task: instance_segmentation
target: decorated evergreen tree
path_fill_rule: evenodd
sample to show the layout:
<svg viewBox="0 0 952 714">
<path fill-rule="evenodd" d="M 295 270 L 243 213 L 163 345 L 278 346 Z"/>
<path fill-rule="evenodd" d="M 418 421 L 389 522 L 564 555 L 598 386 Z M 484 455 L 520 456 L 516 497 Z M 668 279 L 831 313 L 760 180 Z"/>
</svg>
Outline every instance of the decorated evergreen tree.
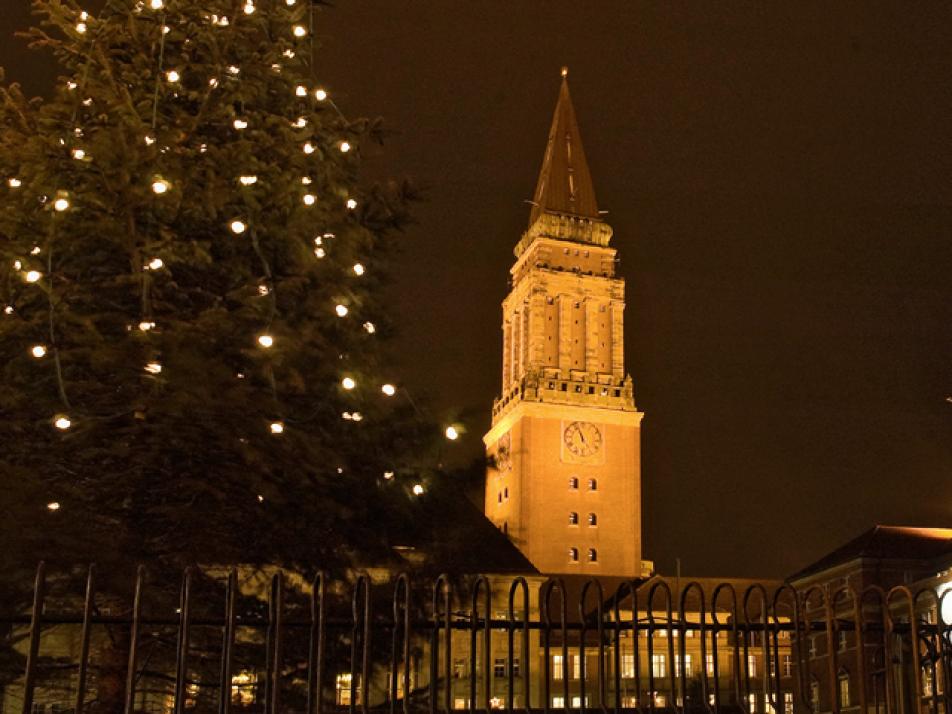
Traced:
<svg viewBox="0 0 952 714">
<path fill-rule="evenodd" d="M 6 572 L 38 560 L 147 562 L 175 569 L 189 563 L 274 563 L 325 568 L 387 553 L 389 525 L 411 519 L 432 467 L 437 429 L 400 395 L 380 344 L 388 330 L 381 290 L 396 231 L 407 220 L 408 185 L 360 190 L 357 173 L 362 146 L 380 137 L 377 122 L 347 120 L 315 74 L 313 45 L 314 7 L 303 0 L 111 0 L 94 17 L 69 0 L 36 0 L 40 26 L 28 33 L 34 46 L 53 51 L 64 73 L 51 99 L 29 102 L 15 85 L 0 89 L 0 468 L 6 516 L 0 526 Z"/>
</svg>

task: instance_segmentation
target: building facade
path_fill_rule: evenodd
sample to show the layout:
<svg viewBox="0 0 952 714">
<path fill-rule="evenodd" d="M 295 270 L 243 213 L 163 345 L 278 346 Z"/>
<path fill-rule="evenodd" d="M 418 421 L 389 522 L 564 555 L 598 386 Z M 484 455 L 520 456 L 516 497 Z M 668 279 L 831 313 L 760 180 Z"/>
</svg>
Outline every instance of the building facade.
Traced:
<svg viewBox="0 0 952 714">
<path fill-rule="evenodd" d="M 612 230 L 599 212 L 567 83 L 565 70 L 530 214 L 529 226 L 514 249 L 516 261 L 511 270 L 512 288 L 502 305 L 503 354 L 501 395 L 494 403 L 491 429 L 483 439 L 490 459 L 485 488 L 485 513 L 542 573 L 637 577 L 642 574 L 640 427 L 643 414 L 636 409 L 631 378 L 625 373 L 624 354 L 625 283 L 616 273 L 616 251 L 609 246 Z"/>
</svg>

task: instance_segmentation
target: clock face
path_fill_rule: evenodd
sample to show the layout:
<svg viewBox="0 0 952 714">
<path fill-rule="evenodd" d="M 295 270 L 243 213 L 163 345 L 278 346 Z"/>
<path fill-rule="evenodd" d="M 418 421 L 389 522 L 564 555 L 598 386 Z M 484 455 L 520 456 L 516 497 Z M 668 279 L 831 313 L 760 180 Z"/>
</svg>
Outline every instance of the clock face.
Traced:
<svg viewBox="0 0 952 714">
<path fill-rule="evenodd" d="M 510 469 L 512 465 L 511 458 L 511 434 L 508 432 L 501 437 L 497 443 L 496 453 L 494 458 L 496 467 L 499 471 L 506 471 Z"/>
<path fill-rule="evenodd" d="M 602 446 L 602 436 L 597 426 L 591 423 L 575 421 L 571 423 L 565 430 L 563 436 L 564 443 L 571 453 L 577 456 L 584 457 L 596 454 Z"/>
</svg>

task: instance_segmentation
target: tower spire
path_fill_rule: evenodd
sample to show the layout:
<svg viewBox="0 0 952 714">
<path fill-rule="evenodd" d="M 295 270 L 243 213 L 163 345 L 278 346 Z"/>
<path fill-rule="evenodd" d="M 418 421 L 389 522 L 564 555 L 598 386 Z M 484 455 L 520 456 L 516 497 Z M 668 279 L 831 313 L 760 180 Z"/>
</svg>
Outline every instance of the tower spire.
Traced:
<svg viewBox="0 0 952 714">
<path fill-rule="evenodd" d="M 562 66 L 561 73 L 562 81 L 536 189 L 529 221 L 530 228 L 542 214 L 553 213 L 595 219 L 599 218 L 593 183 L 584 152 L 579 129 L 567 82 L 568 68 Z"/>
</svg>

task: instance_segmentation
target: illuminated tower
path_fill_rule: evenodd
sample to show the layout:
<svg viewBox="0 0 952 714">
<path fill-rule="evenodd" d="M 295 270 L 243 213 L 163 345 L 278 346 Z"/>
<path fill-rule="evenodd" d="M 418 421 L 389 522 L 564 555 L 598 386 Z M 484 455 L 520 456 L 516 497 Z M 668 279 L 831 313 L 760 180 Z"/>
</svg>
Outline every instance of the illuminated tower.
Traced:
<svg viewBox="0 0 952 714">
<path fill-rule="evenodd" d="M 624 281 L 615 275 L 616 251 L 608 246 L 613 231 L 599 213 L 566 78 L 565 68 L 526 232 L 516 245 L 511 290 L 503 302 L 502 393 L 493 406 L 492 427 L 483 439 L 492 461 L 486 476 L 485 515 L 504 531 L 542 573 L 641 576 L 641 534 L 640 413 L 636 409 L 631 378 L 625 374 L 623 340 Z"/>
</svg>

